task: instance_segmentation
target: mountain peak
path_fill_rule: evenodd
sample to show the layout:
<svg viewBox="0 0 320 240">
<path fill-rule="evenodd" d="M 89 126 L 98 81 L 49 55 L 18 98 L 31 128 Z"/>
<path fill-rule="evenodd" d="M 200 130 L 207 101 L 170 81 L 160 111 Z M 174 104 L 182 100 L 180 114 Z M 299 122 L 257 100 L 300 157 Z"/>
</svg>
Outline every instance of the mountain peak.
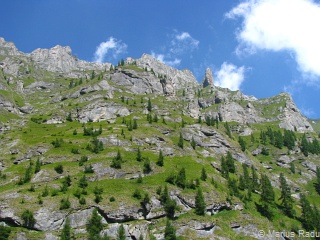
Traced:
<svg viewBox="0 0 320 240">
<path fill-rule="evenodd" d="M 211 69 L 208 67 L 206 70 L 204 78 L 202 82 L 202 85 L 204 88 L 208 86 L 212 86 L 214 85 L 213 76 Z"/>
<path fill-rule="evenodd" d="M 7 55 L 12 56 L 17 55 L 21 55 L 21 51 L 20 53 L 13 42 L 9 42 L 5 41 L 6 40 L 2 37 L 0 37 L 0 55 Z"/>
<path fill-rule="evenodd" d="M 195 86 L 199 85 L 197 80 L 193 74 L 189 69 L 186 69 L 180 70 L 167 65 L 154 57 L 148 54 L 144 54 L 140 57 L 142 58 L 135 59 L 131 58 L 127 58 L 126 62 L 129 64 L 135 63 L 138 66 L 149 71 L 153 70 L 155 74 L 160 75 L 164 77 L 166 77 L 166 81 L 170 81 L 175 89 L 181 89 L 190 86 Z"/>
</svg>

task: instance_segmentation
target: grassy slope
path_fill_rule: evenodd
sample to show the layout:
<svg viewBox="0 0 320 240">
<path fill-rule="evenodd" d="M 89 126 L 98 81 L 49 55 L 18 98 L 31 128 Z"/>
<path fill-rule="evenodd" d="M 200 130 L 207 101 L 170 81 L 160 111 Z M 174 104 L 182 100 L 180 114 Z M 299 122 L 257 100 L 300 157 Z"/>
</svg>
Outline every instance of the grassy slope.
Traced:
<svg viewBox="0 0 320 240">
<path fill-rule="evenodd" d="M 11 146 L 4 146 L 2 160 L 8 168 L 3 172 L 8 178 L 0 180 L 1 187 L 0 192 L 2 196 L 13 191 L 19 192 L 19 197 L 12 200 L 10 204 L 17 207 L 17 215 L 21 214 L 23 210 L 27 208 L 35 211 L 41 207 L 37 200 L 47 185 L 50 195 L 42 198 L 44 206 L 50 206 L 54 211 L 59 209 L 61 199 L 68 197 L 71 203 L 72 208 L 83 208 L 73 194 L 78 188 L 78 179 L 83 176 L 84 166 L 79 166 L 79 158 L 84 155 L 89 156 L 89 160 L 85 165 L 101 162 L 105 168 L 110 166 L 113 157 L 119 149 L 123 157 L 122 172 L 142 173 L 142 162 L 136 162 L 136 149 L 140 147 L 143 157 L 148 157 L 151 161 L 152 173 L 144 178 L 142 183 L 137 183 L 135 179 L 111 179 L 108 175 L 98 181 L 90 182 L 87 190 L 88 194 L 84 196 L 89 206 L 95 204 L 93 191 L 96 185 L 104 188 L 103 198 L 100 204 L 110 210 L 118 208 L 120 204 L 133 205 L 140 205 L 139 201 L 131 196 L 134 190 L 139 189 L 143 192 L 148 192 L 150 196 L 156 195 L 156 189 L 165 184 L 164 180 L 172 171 L 178 172 L 183 166 L 186 170 L 188 180 L 199 178 L 203 165 L 208 173 L 208 180 L 200 183 L 205 194 L 217 194 L 216 201 L 226 201 L 228 189 L 225 181 L 217 171 L 211 167 L 210 163 L 220 159 L 202 158 L 200 147 L 193 150 L 188 142 L 184 142 L 185 150 L 177 148 L 178 137 L 181 130 L 180 122 L 172 122 L 162 123 L 161 117 L 157 123 L 149 124 L 146 120 L 146 115 L 140 113 L 146 106 L 146 100 L 141 104 L 141 98 L 151 97 L 154 106 L 170 109 L 171 113 L 170 117 L 174 119 L 179 117 L 185 103 L 177 104 L 173 101 L 165 101 L 164 97 L 143 96 L 115 93 L 115 99 L 107 100 L 124 104 L 132 111 L 131 115 L 124 118 L 128 121 L 134 117 L 138 118 L 138 129 L 129 132 L 121 117 L 117 118 L 115 123 L 109 124 L 105 122 L 97 123 L 89 123 L 84 126 L 97 129 L 102 125 L 103 131 L 99 137 L 105 138 L 111 135 L 117 135 L 118 139 L 129 142 L 127 146 L 121 147 L 106 144 L 103 151 L 97 154 L 92 153 L 86 149 L 87 144 L 91 142 L 91 137 L 83 136 L 83 125 L 74 121 L 56 125 L 38 124 L 30 121 L 31 116 L 26 116 L 27 124 L 20 128 L 1 134 L 1 140 L 7 143 L 20 138 L 17 147 L 22 154 L 32 147 L 42 145 L 50 147 L 43 160 L 49 159 L 53 162 L 42 166 L 42 170 L 48 172 L 53 181 L 34 184 L 35 192 L 28 191 L 33 184 L 29 183 L 17 186 L 17 180 L 9 182 L 15 175 L 22 179 L 31 161 L 27 161 L 17 165 L 11 163 L 17 157 L 8 153 Z M 241 213 L 237 211 L 223 211 L 217 215 L 200 217 L 191 212 L 180 216 L 174 221 L 178 225 L 193 219 L 216 222 L 221 229 L 215 232 L 219 235 L 233 238 L 237 236 L 229 226 L 236 221 L 242 225 L 253 222 L 261 229 L 268 230 L 272 225 L 278 230 L 297 228 L 301 224 L 296 220 L 284 217 L 279 208 L 275 212 L 275 218 L 271 223 L 256 211 L 255 203 L 246 203 L 246 209 Z M 272 174 L 276 176 L 283 171 L 289 179 L 295 181 L 301 177 L 298 173 L 294 174 L 277 166 L 275 159 L 280 154 L 287 153 L 286 149 L 279 150 L 268 144 L 267 146 L 274 155 L 253 157 L 260 168 L 260 173 Z M 176 156 L 166 156 L 164 167 L 160 167 L 155 164 L 159 153 L 153 149 L 156 147 L 145 143 L 138 145 L 134 139 L 143 139 L 160 136 L 165 139 L 166 145 L 174 148 Z M 251 143 L 250 137 L 243 137 L 248 146 L 247 154 L 259 146 L 259 132 L 273 123 L 266 125 L 255 125 L 251 127 L 255 130 L 255 142 Z M 307 185 L 299 184 L 300 189 L 307 189 L 309 192 L 308 196 L 312 203 L 320 203 L 320 197 L 315 193 L 311 180 Z M 61 177 L 71 175 L 72 183 L 67 193 L 58 192 L 53 189 L 59 189 L 61 185 Z M 66 112 L 72 111 L 74 105 L 81 107 L 81 103 L 75 104 L 73 99 L 64 101 Z M 46 118 L 51 116 L 59 104 L 55 104 L 49 112 L 35 116 Z M 64 142 L 60 148 L 54 148 L 51 143 L 58 138 L 62 138 Z M 182 194 L 188 196 L 194 196 L 196 191 L 191 189 L 183 189 Z M 263 168 L 259 163 L 266 163 L 274 167 L 271 172 Z M 64 173 L 58 174 L 54 169 L 59 164 L 63 165 Z M 27 233 L 32 238 L 39 237 L 42 233 L 31 231 Z M 277 103 L 265 110 L 268 115 L 273 113 L 272 108 L 281 106 Z M 127 103 L 121 103 L 120 98 L 123 95 L 132 99 Z M 196 123 L 196 120 L 183 116 L 184 120 L 189 124 Z M 170 136 L 165 136 L 160 132 L 164 129 L 171 131 Z M 297 171 L 303 168 L 300 161 L 295 162 Z M 163 218 L 153 227 L 166 225 Z M 237 135 L 233 134 L 232 144 L 237 146 Z M 276 189 L 276 203 L 279 204 L 280 191 Z M 259 204 L 259 194 L 253 194 L 253 200 Z M 79 148 L 80 154 L 71 153 L 72 148 Z M 222 133 L 226 131 L 221 123 L 218 130 Z M 116 201 L 110 204 L 109 197 L 115 197 Z M 238 171 L 242 173 L 241 166 L 236 162 Z M 172 185 L 168 185 L 170 190 L 179 188 Z M 65 94 L 78 89 L 65 90 Z M 121 135 L 121 129 L 124 129 L 125 137 Z M 300 215 L 300 209 L 295 207 L 296 212 Z M 78 134 L 73 136 L 73 130 L 77 130 Z M 215 184 L 210 183 L 211 178 L 215 179 Z M 252 220 L 248 220 L 245 214 L 248 214 Z M 35 163 L 37 156 L 30 160 Z M 94 174 L 86 174 L 87 179 Z M 51 196 L 54 191 L 58 196 Z M 95 84 L 97 78 L 90 82 Z M 21 230 L 15 229 L 13 234 Z M 233 201 L 240 201 L 235 197 Z M 242 236 L 243 240 L 249 238 Z M 195 236 L 190 233 L 190 237 Z M 236 237 L 241 239 L 241 235 Z"/>
</svg>

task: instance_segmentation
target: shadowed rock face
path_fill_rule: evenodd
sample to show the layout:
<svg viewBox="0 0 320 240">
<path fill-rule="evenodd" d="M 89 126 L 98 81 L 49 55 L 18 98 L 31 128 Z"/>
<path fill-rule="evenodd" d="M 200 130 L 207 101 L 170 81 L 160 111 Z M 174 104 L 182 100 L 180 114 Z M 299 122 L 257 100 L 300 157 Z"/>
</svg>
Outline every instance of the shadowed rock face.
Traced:
<svg viewBox="0 0 320 240">
<path fill-rule="evenodd" d="M 202 82 L 202 84 L 203 88 L 204 88 L 208 86 L 213 86 L 214 84 L 212 72 L 210 68 L 207 68 L 205 74 L 204 78 Z"/>
</svg>

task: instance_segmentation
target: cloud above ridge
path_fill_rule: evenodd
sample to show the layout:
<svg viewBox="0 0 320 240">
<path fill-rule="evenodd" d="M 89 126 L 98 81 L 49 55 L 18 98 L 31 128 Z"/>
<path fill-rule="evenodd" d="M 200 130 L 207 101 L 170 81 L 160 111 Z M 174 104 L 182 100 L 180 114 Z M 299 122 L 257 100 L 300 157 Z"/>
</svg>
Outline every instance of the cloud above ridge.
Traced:
<svg viewBox="0 0 320 240">
<path fill-rule="evenodd" d="M 269 50 L 277 52 L 285 50 L 293 53 L 294 58 L 297 63 L 299 71 L 311 82 L 320 77 L 320 33 L 319 29 L 320 17 L 320 5 L 312 0 L 245 0 L 230 11 L 224 15 L 230 19 L 243 18 L 242 26 L 236 32 L 239 43 L 236 53 L 241 54 L 246 53 L 253 54 L 258 50 Z"/>
<path fill-rule="evenodd" d="M 109 52 L 111 52 L 114 59 L 116 59 L 119 54 L 124 53 L 126 52 L 127 46 L 127 45 L 120 40 L 118 40 L 112 37 L 110 37 L 107 41 L 103 42 L 102 42 L 98 45 L 94 54 L 94 61 L 97 62 L 102 63 Z"/>
<path fill-rule="evenodd" d="M 160 61 L 164 63 L 173 67 L 179 66 L 181 62 L 183 57 L 190 57 L 190 54 L 196 49 L 197 49 L 200 42 L 194 38 L 187 32 L 179 32 L 176 30 L 174 30 L 174 33 L 168 35 L 168 40 L 169 40 L 166 45 L 161 48 L 161 53 L 156 53 L 152 50 L 151 55 Z"/>
<path fill-rule="evenodd" d="M 220 70 L 216 71 L 214 75 L 215 75 L 215 85 L 217 85 L 224 88 L 228 88 L 234 91 L 235 90 L 239 90 L 241 85 L 242 84 L 244 80 L 244 75 L 245 69 L 242 65 L 242 67 L 238 67 L 230 63 L 226 62 L 224 62 L 221 66 Z"/>
</svg>

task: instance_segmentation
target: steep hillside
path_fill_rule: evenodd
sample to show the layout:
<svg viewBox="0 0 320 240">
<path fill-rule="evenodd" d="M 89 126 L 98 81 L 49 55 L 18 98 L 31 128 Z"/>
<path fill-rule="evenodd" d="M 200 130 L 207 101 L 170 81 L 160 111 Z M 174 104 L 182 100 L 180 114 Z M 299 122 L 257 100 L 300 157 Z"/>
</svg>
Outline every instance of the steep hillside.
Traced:
<svg viewBox="0 0 320 240">
<path fill-rule="evenodd" d="M 275 239 L 276 232 L 283 231 L 298 236 L 299 230 L 319 230 L 320 179 L 319 158 L 320 150 L 319 139 L 312 126 L 300 112 L 289 95 L 285 93 L 266 99 L 260 99 L 216 86 L 209 68 L 206 72 L 200 85 L 190 71 L 174 69 L 145 54 L 139 59 L 120 60 L 118 66 L 85 62 L 73 56 L 70 48 L 58 46 L 51 49 L 38 49 L 29 54 L 19 52 L 14 45 L 0 38 L 0 140 L 1 146 L 0 169 L 0 224 L 0 232 L 9 239 L 63 239 L 68 231 L 76 239 L 100 239 L 118 239 L 122 232 L 126 239 L 172 239 L 169 233 L 178 235 L 180 239 Z M 267 235 L 261 236 L 259 231 L 264 231 Z"/>
</svg>

